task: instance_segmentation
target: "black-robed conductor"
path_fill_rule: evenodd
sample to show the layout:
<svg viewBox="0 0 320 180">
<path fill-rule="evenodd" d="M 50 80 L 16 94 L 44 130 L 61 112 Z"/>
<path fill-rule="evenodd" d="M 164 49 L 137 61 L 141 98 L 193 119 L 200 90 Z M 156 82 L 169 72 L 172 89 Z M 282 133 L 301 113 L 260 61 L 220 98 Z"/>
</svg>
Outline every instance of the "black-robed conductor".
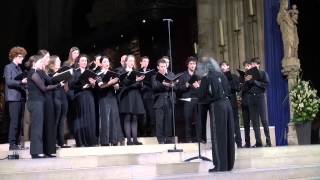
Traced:
<svg viewBox="0 0 320 180">
<path fill-rule="evenodd" d="M 210 121 L 211 138 L 212 146 L 212 160 L 215 168 L 209 169 L 209 172 L 224 171 L 229 171 L 233 169 L 235 157 L 234 124 L 233 114 L 231 105 L 229 100 L 230 92 L 230 87 L 227 79 L 223 73 L 222 73 L 218 64 L 214 59 L 207 57 L 203 57 L 200 62 L 205 64 L 206 75 L 202 78 L 199 90 L 199 98 L 203 100 L 207 100 L 209 105 Z"/>
</svg>

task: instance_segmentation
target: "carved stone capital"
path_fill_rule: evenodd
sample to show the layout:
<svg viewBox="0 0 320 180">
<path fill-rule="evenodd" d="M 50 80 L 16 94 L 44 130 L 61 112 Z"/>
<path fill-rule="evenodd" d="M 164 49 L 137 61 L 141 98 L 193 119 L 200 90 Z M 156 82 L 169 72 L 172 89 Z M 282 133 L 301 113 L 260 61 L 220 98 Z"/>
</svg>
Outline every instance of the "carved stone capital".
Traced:
<svg viewBox="0 0 320 180">
<path fill-rule="evenodd" d="M 288 57 L 290 58 L 284 58 L 282 61 L 282 73 L 286 76 L 287 76 L 288 79 L 294 79 L 299 75 L 300 69 L 300 60 L 298 58 L 292 57 Z"/>
</svg>

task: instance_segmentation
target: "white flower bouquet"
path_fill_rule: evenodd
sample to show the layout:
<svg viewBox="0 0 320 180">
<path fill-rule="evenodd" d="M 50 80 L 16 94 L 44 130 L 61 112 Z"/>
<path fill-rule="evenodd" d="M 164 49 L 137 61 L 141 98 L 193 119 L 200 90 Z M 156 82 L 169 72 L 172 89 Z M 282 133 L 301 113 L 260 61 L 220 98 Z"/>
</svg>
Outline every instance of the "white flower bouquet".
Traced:
<svg viewBox="0 0 320 180">
<path fill-rule="evenodd" d="M 317 95 L 317 90 L 311 87 L 309 82 L 307 81 L 301 80 L 300 77 L 294 87 L 290 90 L 289 95 L 293 111 L 293 117 L 292 122 L 296 124 L 301 124 L 306 122 L 311 121 L 315 118 L 317 113 L 318 113 L 320 105 L 320 99 Z"/>
</svg>

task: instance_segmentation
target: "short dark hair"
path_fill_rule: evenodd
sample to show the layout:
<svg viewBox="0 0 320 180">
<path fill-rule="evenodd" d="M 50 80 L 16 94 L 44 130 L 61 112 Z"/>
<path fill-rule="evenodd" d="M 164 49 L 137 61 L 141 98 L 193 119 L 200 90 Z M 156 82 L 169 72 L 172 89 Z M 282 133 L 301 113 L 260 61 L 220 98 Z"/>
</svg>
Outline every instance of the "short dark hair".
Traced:
<svg viewBox="0 0 320 180">
<path fill-rule="evenodd" d="M 144 59 L 148 59 L 149 61 L 149 57 L 147 56 L 143 56 L 140 58 L 140 62 Z"/>
<path fill-rule="evenodd" d="M 244 65 L 250 64 L 251 66 L 251 61 L 249 60 L 247 60 L 243 62 L 243 66 L 246 66 Z"/>
<path fill-rule="evenodd" d="M 229 63 L 226 61 L 222 61 L 222 63 L 221 61 L 219 65 L 222 66 L 222 64 L 225 64 L 229 66 Z"/>
<path fill-rule="evenodd" d="M 261 62 L 259 58 L 260 57 L 255 57 L 251 59 L 250 62 L 253 63 L 261 64 Z"/>
<path fill-rule="evenodd" d="M 193 56 L 189 56 L 186 61 L 187 66 L 190 62 L 196 62 L 197 64 L 197 58 Z"/>
<path fill-rule="evenodd" d="M 99 60 L 100 63 L 102 63 L 103 59 L 107 58 L 111 64 L 110 59 L 108 56 L 103 55 L 102 57 L 101 55 L 101 58 Z"/>
</svg>

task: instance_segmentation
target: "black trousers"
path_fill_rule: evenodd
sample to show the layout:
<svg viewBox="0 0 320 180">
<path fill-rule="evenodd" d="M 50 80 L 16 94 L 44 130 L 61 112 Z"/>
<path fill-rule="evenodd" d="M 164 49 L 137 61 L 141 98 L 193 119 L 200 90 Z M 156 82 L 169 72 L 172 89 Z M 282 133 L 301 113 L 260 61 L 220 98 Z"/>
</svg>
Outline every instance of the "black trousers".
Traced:
<svg viewBox="0 0 320 180">
<path fill-rule="evenodd" d="M 193 119 L 197 112 L 197 104 L 195 103 L 188 102 L 184 102 L 184 107 L 183 112 L 184 110 L 185 129 L 185 134 L 186 142 L 192 141 L 192 125 Z"/>
<path fill-rule="evenodd" d="M 242 141 L 240 129 L 239 118 L 238 108 L 235 106 L 232 107 L 232 108 L 234 120 L 234 127 L 235 137 L 235 141 L 237 145 L 238 146 L 242 146 Z"/>
<path fill-rule="evenodd" d="M 144 98 L 143 101 L 146 112 L 143 118 L 142 117 L 142 121 L 138 121 L 139 125 L 138 124 L 139 132 L 140 136 L 155 136 L 155 124 L 156 126 L 155 119 L 155 111 L 153 107 L 154 99 L 150 98 Z"/>
<path fill-rule="evenodd" d="M 171 105 L 169 101 L 166 101 L 163 106 L 159 108 L 155 108 L 156 120 L 156 135 L 159 143 L 163 143 L 167 140 L 165 139 L 172 136 L 172 114 L 172 110 Z"/>
<path fill-rule="evenodd" d="M 217 171 L 229 171 L 233 169 L 235 158 L 235 150 L 234 131 L 233 112 L 229 100 L 225 99 L 221 99 L 210 104 L 209 110 L 210 114 L 210 127 L 211 131 L 212 151 L 212 158 L 214 166 Z"/>
<path fill-rule="evenodd" d="M 263 126 L 265 135 L 266 137 L 266 143 L 269 145 L 271 145 L 270 135 L 269 131 L 269 127 L 267 117 L 266 99 L 265 94 L 249 94 L 249 110 L 250 118 L 252 121 L 252 123 L 256 139 L 256 144 L 258 145 L 262 145 L 260 129 L 260 119 Z"/>
<path fill-rule="evenodd" d="M 17 145 L 20 143 L 21 133 L 22 128 L 21 127 L 23 119 L 24 110 L 25 102 L 17 101 L 11 101 L 7 103 L 9 108 L 10 124 L 9 129 L 9 133 L 8 140 L 11 146 L 12 145 Z"/>
<path fill-rule="evenodd" d="M 54 99 L 54 103 L 55 115 L 56 128 L 57 136 L 56 135 L 57 143 L 60 147 L 61 146 L 65 144 L 64 139 L 64 126 L 67 115 L 68 107 L 68 102 L 67 100 L 63 101 L 65 100 Z"/>
<path fill-rule="evenodd" d="M 198 110 L 200 114 L 199 117 L 200 117 L 199 126 L 200 126 L 199 128 L 199 132 L 197 131 L 199 138 L 200 136 L 200 141 L 205 141 L 206 143 L 207 137 L 206 133 L 207 117 L 207 112 L 209 111 L 210 107 L 210 105 L 208 104 L 199 104 L 199 108 Z"/>
<path fill-rule="evenodd" d="M 36 154 L 40 154 L 44 153 L 43 148 L 43 140 L 44 142 L 43 135 L 44 115 L 44 106 L 45 102 L 40 100 L 38 101 L 28 101 L 27 104 L 28 109 L 30 113 L 31 124 L 30 131 L 30 154 L 32 155 Z"/>
<path fill-rule="evenodd" d="M 242 112 L 243 122 L 244 126 L 245 140 L 245 145 L 247 146 L 251 146 L 250 139 L 250 123 L 249 110 L 249 106 L 246 104 L 241 104 Z"/>
<path fill-rule="evenodd" d="M 55 126 L 56 128 L 56 121 L 54 109 L 54 103 L 51 92 L 45 95 L 44 114 L 44 137 L 45 141 L 44 142 L 44 153 L 47 154 L 52 154 L 56 153 L 56 136 L 57 132 Z"/>
</svg>

